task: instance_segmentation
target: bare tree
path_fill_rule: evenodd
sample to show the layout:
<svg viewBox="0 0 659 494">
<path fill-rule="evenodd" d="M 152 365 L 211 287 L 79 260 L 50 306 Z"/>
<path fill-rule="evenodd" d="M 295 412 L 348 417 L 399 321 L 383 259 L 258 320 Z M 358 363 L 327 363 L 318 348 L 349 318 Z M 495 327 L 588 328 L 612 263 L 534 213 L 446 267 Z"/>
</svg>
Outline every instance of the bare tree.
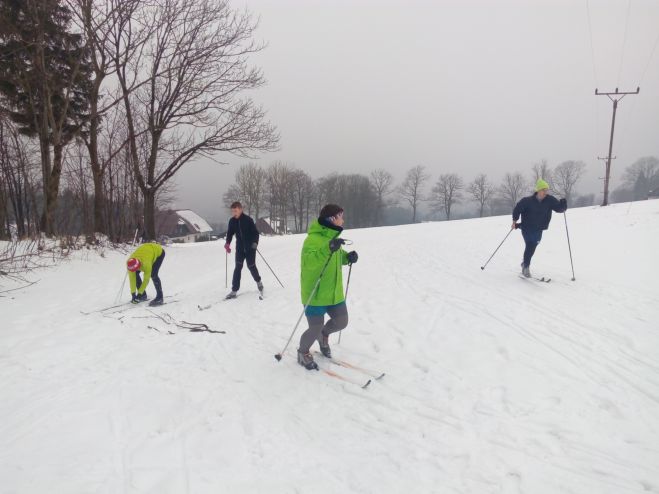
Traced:
<svg viewBox="0 0 659 494">
<path fill-rule="evenodd" d="M 552 180 L 552 170 L 548 163 L 544 158 L 539 162 L 534 164 L 532 168 L 532 175 L 534 184 L 540 179 L 545 180 L 553 189 Z"/>
<path fill-rule="evenodd" d="M 528 185 L 522 174 L 518 172 L 513 173 L 506 173 L 499 189 L 500 197 L 512 207 L 514 207 L 523 194 L 525 189 Z"/>
<path fill-rule="evenodd" d="M 475 202 L 477 202 L 479 206 L 479 217 L 483 217 L 485 209 L 489 204 L 493 196 L 495 190 L 492 184 L 488 180 L 486 174 L 480 174 L 471 182 L 467 188 L 467 191 Z"/>
<path fill-rule="evenodd" d="M 16 126 L 0 114 L 0 179 L 3 183 L 5 200 L 0 206 L 5 208 L 8 204 L 11 208 L 5 216 L 5 224 L 11 216 L 16 225 L 16 236 L 20 239 L 33 236 L 37 231 L 38 220 L 36 190 L 38 186 L 38 177 L 37 168 L 31 159 L 35 152 L 29 146 L 27 138 L 21 136 Z"/>
<path fill-rule="evenodd" d="M 187 163 L 199 157 L 213 158 L 217 153 L 226 152 L 247 158 L 252 151 L 268 151 L 276 148 L 278 137 L 273 126 L 265 121 L 265 111 L 243 96 L 244 91 L 260 87 L 265 82 L 259 70 L 248 66 L 248 56 L 261 50 L 264 46 L 255 44 L 252 38 L 255 25 L 249 13 L 233 11 L 226 0 L 163 0 L 145 10 L 144 15 L 153 20 L 155 30 L 141 50 L 125 50 L 130 26 L 123 29 L 114 50 L 115 62 L 125 108 L 131 159 L 135 177 L 144 199 L 144 225 L 146 238 L 155 238 L 155 201 L 158 189 L 166 183 Z M 134 91 L 129 89 L 142 72 L 149 73 L 149 83 Z"/>
<path fill-rule="evenodd" d="M 553 174 L 553 188 L 556 193 L 569 201 L 571 201 L 575 186 L 585 171 L 586 165 L 580 161 L 566 161 L 555 167 Z"/>
<path fill-rule="evenodd" d="M 310 208 L 314 186 L 312 178 L 305 172 L 298 169 L 294 169 L 290 176 L 291 211 L 293 215 L 295 228 L 296 232 L 302 232 L 307 231 L 310 214 Z"/>
<path fill-rule="evenodd" d="M 113 43 L 123 35 L 130 34 L 130 41 L 123 46 L 123 50 L 135 52 L 141 49 L 148 39 L 153 28 L 153 23 L 144 24 L 141 30 L 132 31 L 131 21 L 141 22 L 140 13 L 143 9 L 141 0 L 64 0 L 74 14 L 78 30 L 84 38 L 90 59 L 91 75 L 88 98 L 89 102 L 89 114 L 85 116 L 88 126 L 87 131 L 81 134 L 88 151 L 94 189 L 94 232 L 109 233 L 110 224 L 105 215 L 107 211 L 104 190 L 104 175 L 109 165 L 109 160 L 102 161 L 99 156 L 99 142 L 102 123 L 107 113 L 123 100 L 121 92 L 117 92 L 113 84 L 107 83 L 108 77 L 116 73 L 115 62 L 124 55 L 113 56 Z M 148 76 L 134 81 L 128 92 L 148 82 Z M 120 152 L 120 146 L 114 152 Z M 118 143 L 122 147 L 125 142 Z"/>
<path fill-rule="evenodd" d="M 646 156 L 638 159 L 631 165 L 626 168 L 622 178 L 624 188 L 629 190 L 632 195 L 631 199 L 635 200 L 647 198 L 650 191 L 659 189 L 659 159 L 653 156 Z"/>
<path fill-rule="evenodd" d="M 418 205 L 423 199 L 423 190 L 425 183 L 430 177 L 426 172 L 425 166 L 419 166 L 409 169 L 404 180 L 398 189 L 398 193 L 403 200 L 409 204 L 412 209 L 412 222 L 416 223 Z"/>
<path fill-rule="evenodd" d="M 452 206 L 461 199 L 461 191 L 464 186 L 462 178 L 455 174 L 442 174 L 439 178 L 432 190 L 432 194 L 433 204 L 436 210 L 444 212 L 447 220 L 450 220 Z"/>
<path fill-rule="evenodd" d="M 291 178 L 293 171 L 292 166 L 280 161 L 273 163 L 268 167 L 266 185 L 269 214 L 271 221 L 277 221 L 282 231 L 278 233 L 286 233 L 288 230 L 288 213 L 291 209 L 290 206 L 292 182 Z"/>
<path fill-rule="evenodd" d="M 260 210 L 264 203 L 264 197 L 266 189 L 267 173 L 260 165 L 252 162 L 241 166 L 235 174 L 235 183 L 230 186 L 224 196 L 225 201 L 227 205 L 235 201 L 240 201 L 246 211 L 256 219 L 260 218 Z"/>
<path fill-rule="evenodd" d="M 375 192 L 377 199 L 374 218 L 374 224 L 379 227 L 382 223 L 383 217 L 383 212 L 386 205 L 386 197 L 392 192 L 393 176 L 387 171 L 383 169 L 378 169 L 371 172 L 370 177 L 371 184 Z"/>
</svg>

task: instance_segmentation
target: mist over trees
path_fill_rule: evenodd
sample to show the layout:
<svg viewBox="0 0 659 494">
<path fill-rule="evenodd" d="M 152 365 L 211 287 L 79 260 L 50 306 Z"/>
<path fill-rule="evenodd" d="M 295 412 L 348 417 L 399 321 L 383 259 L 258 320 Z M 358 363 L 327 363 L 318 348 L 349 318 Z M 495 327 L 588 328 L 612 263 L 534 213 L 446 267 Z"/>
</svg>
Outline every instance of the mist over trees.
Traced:
<svg viewBox="0 0 659 494">
<path fill-rule="evenodd" d="M 348 228 L 368 227 L 397 224 L 415 223 L 421 220 L 465 218 L 492 215 L 509 214 L 516 203 L 523 197 L 532 194 L 538 177 L 549 181 L 553 194 L 568 198 L 572 206 L 593 206 L 595 194 L 577 195 L 576 188 L 586 166 L 581 161 L 565 161 L 552 168 L 544 160 L 531 166 L 527 177 L 521 172 L 505 173 L 498 185 L 483 172 L 467 183 L 458 173 L 440 173 L 433 184 L 431 174 L 425 166 L 419 165 L 408 169 L 398 185 L 392 174 L 382 169 L 376 169 L 367 174 L 346 174 L 334 173 L 320 177 L 313 177 L 294 164 L 279 162 L 263 165 L 253 162 L 240 166 L 235 174 L 235 180 L 224 195 L 225 206 L 236 200 L 242 201 L 248 215 L 267 218 L 278 233 L 298 233 L 306 231 L 311 220 L 315 219 L 323 204 L 336 203 L 345 208 L 345 223 Z M 456 204 L 461 206 L 459 214 L 455 214 Z M 645 168 L 639 174 L 645 176 Z M 632 176 L 629 181 L 637 180 Z"/>
</svg>

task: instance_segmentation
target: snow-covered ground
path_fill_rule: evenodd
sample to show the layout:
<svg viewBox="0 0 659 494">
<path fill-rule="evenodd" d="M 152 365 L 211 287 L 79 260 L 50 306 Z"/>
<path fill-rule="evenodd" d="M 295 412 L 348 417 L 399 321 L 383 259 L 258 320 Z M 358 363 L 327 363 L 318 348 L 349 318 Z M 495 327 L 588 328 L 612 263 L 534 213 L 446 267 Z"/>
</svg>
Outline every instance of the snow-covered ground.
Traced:
<svg viewBox="0 0 659 494">
<path fill-rule="evenodd" d="M 577 276 L 572 283 L 563 216 L 556 215 L 535 256 L 533 272 L 553 278 L 548 284 L 518 278 L 522 236 L 514 232 L 484 272 L 480 267 L 510 228 L 509 217 L 344 232 L 361 256 L 353 269 L 349 295 L 350 324 L 334 352 L 337 356 L 387 373 L 366 390 L 296 365 L 291 348 L 281 363 L 273 358 L 287 340 L 301 310 L 298 293 L 300 236 L 262 239 L 261 250 L 287 287 L 282 289 L 259 258 L 268 296 L 261 302 L 246 269 L 242 294 L 235 302 L 217 302 L 224 296 L 224 251 L 218 242 L 170 246 L 160 275 L 171 303 L 152 312 L 140 305 L 121 312 L 82 314 L 112 304 L 123 277 L 124 256 L 118 253 L 69 262 L 35 274 L 40 283 L 0 297 L 0 493 L 527 493 L 659 493 L 659 200 L 567 211 Z M 205 324 L 221 333 L 190 333 L 155 317 Z M 217 301 L 208 311 L 197 308 Z"/>
</svg>

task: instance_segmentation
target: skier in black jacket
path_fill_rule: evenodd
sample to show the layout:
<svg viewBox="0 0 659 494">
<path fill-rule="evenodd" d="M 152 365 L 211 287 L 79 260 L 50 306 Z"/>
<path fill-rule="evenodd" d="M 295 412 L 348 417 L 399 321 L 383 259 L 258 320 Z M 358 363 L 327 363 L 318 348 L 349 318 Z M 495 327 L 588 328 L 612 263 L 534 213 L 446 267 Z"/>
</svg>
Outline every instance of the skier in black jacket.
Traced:
<svg viewBox="0 0 659 494">
<path fill-rule="evenodd" d="M 232 280 L 232 291 L 225 297 L 228 299 L 236 298 L 238 292 L 240 288 L 241 274 L 245 259 L 247 262 L 247 266 L 253 278 L 257 283 L 258 291 L 263 292 L 263 286 L 260 275 L 255 263 L 259 239 L 259 233 L 256 227 L 254 220 L 243 212 L 243 208 L 241 202 L 233 202 L 231 206 L 232 217 L 229 221 L 225 245 L 224 247 L 227 253 L 231 253 L 231 249 L 230 245 L 234 234 L 236 237 L 235 267 Z"/>
<path fill-rule="evenodd" d="M 549 185 L 545 180 L 539 179 L 536 184 L 535 192 L 532 196 L 525 197 L 518 202 L 513 211 L 513 218 L 512 229 L 520 228 L 525 242 L 525 248 L 522 265 L 522 273 L 526 278 L 531 277 L 530 268 L 531 259 L 542 237 L 542 232 L 548 229 L 552 214 L 552 210 L 558 213 L 564 213 L 567 209 L 567 202 L 564 198 L 559 200 L 555 197 L 548 194 Z M 516 223 L 521 216 L 521 223 Z"/>
</svg>

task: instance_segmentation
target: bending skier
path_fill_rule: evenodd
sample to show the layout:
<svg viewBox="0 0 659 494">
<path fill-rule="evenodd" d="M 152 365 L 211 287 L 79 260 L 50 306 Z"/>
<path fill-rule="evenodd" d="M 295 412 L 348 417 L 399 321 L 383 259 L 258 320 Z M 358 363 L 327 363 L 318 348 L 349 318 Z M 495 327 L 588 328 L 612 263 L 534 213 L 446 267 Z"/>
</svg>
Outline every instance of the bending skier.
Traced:
<svg viewBox="0 0 659 494">
<path fill-rule="evenodd" d="M 567 210 L 567 202 L 564 198 L 559 200 L 548 193 L 549 189 L 548 183 L 544 179 L 539 179 L 536 184 L 535 192 L 532 196 L 525 197 L 518 202 L 513 211 L 513 220 L 512 229 L 520 228 L 525 242 L 525 248 L 523 256 L 523 261 L 521 265 L 523 277 L 531 278 L 530 267 L 531 260 L 537 247 L 541 240 L 543 231 L 548 229 L 549 224 L 551 220 L 552 212 L 562 213 Z M 521 223 L 516 223 L 521 215 Z"/>
<path fill-rule="evenodd" d="M 303 244 L 301 255 L 301 293 L 302 303 L 307 305 L 305 312 L 309 327 L 301 336 L 298 351 L 298 363 L 310 371 L 318 368 L 310 352 L 311 346 L 317 341 L 324 356 L 331 358 L 331 351 L 328 338 L 330 334 L 345 328 L 348 323 L 348 313 L 345 301 L 342 277 L 342 266 L 357 262 L 358 256 L 355 251 L 348 253 L 341 246 L 346 242 L 339 237 L 343 229 L 343 209 L 336 205 L 330 204 L 323 207 L 318 218 L 311 223 L 308 230 L 308 235 Z M 313 290 L 320 277 L 320 282 L 312 297 Z M 325 323 L 325 314 L 331 318 Z M 327 265 L 323 274 L 323 268 Z"/>
<path fill-rule="evenodd" d="M 156 298 L 149 303 L 150 306 L 163 305 L 163 295 L 161 283 L 159 276 L 159 271 L 165 256 L 165 252 L 161 245 L 154 243 L 145 243 L 137 248 L 131 255 L 127 262 L 128 273 L 132 298 L 131 303 L 136 304 L 147 300 L 147 296 L 145 291 L 151 278 L 156 289 Z M 144 273 L 144 279 L 141 278 L 140 272 Z"/>
<path fill-rule="evenodd" d="M 231 253 L 231 242 L 235 234 L 236 242 L 235 267 L 232 280 L 232 290 L 226 297 L 226 299 L 232 299 L 237 297 L 237 293 L 240 289 L 241 275 L 244 262 L 247 261 L 247 266 L 254 280 L 256 281 L 259 292 L 263 293 L 263 286 L 260 275 L 256 266 L 256 255 L 259 239 L 259 233 L 256 227 L 254 220 L 243 212 L 243 208 L 241 202 L 235 202 L 231 204 L 232 217 L 229 221 L 226 242 L 224 247 L 227 253 Z"/>
</svg>

